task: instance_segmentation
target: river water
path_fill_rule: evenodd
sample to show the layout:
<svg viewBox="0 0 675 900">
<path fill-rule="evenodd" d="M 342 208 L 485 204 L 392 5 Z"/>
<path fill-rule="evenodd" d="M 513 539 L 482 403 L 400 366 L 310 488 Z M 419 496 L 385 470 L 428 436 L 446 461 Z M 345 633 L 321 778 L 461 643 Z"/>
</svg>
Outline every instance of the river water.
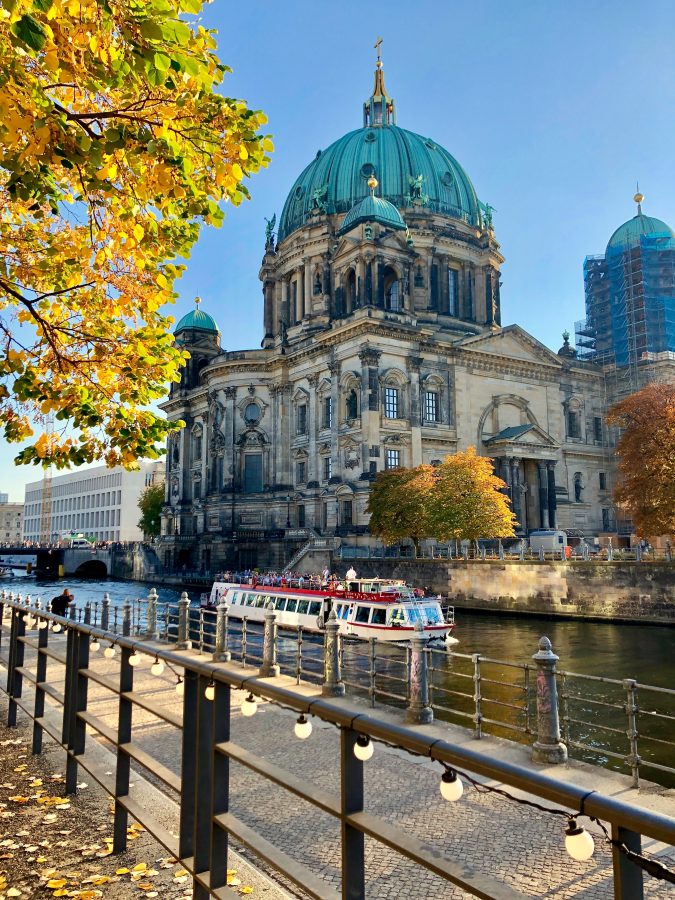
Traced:
<svg viewBox="0 0 675 900">
<path fill-rule="evenodd" d="M 542 634 L 549 637 L 559 658 L 558 670 L 611 679 L 634 679 L 641 684 L 670 689 L 675 688 L 675 629 L 665 626 L 554 619 L 540 616 L 495 615 L 456 610 L 457 657 L 450 660 L 443 654 L 434 654 L 434 703 L 447 707 L 447 715 L 440 709 L 437 716 L 472 727 L 471 717 L 475 712 L 473 690 L 474 661 L 463 656 L 473 654 L 519 664 L 530 663 Z M 571 677 L 567 678 L 567 708 L 569 737 L 598 751 L 576 748 L 572 755 L 628 771 L 627 766 L 611 756 L 612 752 L 624 755 L 629 751 L 625 710 L 604 706 L 611 703 L 621 708 L 626 701 L 626 687 Z M 484 678 L 482 716 L 519 727 L 534 728 L 533 702 L 534 672 L 527 675 L 520 669 L 483 661 L 481 669 Z M 640 755 L 660 765 L 675 767 L 675 695 L 649 691 L 638 687 Z M 98 581 L 68 578 L 58 581 L 37 581 L 18 573 L 1 581 L 1 588 L 48 600 L 68 586 L 79 603 L 101 601 L 106 591 L 115 605 L 146 596 L 153 585 L 107 579 Z M 383 692 L 401 684 L 386 680 L 388 675 L 403 674 L 401 649 L 386 647 L 383 655 L 379 688 Z M 366 685 L 367 648 L 361 643 L 347 660 L 346 671 Z M 673 776 L 645 766 L 640 775 L 675 787 Z M 159 601 L 177 603 L 180 589 L 158 586 Z M 516 739 L 525 739 L 508 726 L 495 732 Z M 319 643 L 309 639 L 306 648 L 310 654 L 320 652 Z M 193 603 L 198 601 L 200 591 L 188 591 Z M 287 652 L 281 652 L 282 657 L 293 658 L 290 639 Z M 655 711 L 669 718 L 655 718 Z M 523 690 L 529 676 L 529 691 Z M 487 723 L 484 730 L 496 730 Z M 500 682 L 512 682 L 511 688 Z"/>
</svg>

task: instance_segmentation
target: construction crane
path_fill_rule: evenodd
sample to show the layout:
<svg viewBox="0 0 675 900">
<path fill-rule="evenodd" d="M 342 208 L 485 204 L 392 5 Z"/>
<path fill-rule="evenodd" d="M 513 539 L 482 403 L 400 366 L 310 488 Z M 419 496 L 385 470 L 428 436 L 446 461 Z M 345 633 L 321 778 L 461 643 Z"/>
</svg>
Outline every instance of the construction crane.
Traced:
<svg viewBox="0 0 675 900">
<path fill-rule="evenodd" d="M 40 539 L 41 543 L 50 543 L 52 535 L 52 471 L 50 465 L 44 469 L 42 484 L 41 507 L 41 518 Z M 48 437 L 52 435 L 54 431 L 54 419 L 53 414 L 51 411 L 47 417 L 45 425 L 45 432 Z"/>
</svg>

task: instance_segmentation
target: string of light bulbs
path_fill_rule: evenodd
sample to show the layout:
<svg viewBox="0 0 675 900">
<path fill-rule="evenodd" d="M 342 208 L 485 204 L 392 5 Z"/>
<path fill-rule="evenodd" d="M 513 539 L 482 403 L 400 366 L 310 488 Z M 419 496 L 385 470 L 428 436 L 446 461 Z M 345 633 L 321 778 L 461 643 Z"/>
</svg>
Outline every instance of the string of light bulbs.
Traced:
<svg viewBox="0 0 675 900">
<path fill-rule="evenodd" d="M 460 800 L 464 792 L 464 781 L 468 782 L 479 793 L 495 794 L 515 803 L 552 815 L 563 817 L 566 821 L 565 834 L 565 849 L 572 858 L 578 861 L 586 861 L 594 855 L 595 842 L 591 834 L 582 826 L 578 824 L 578 819 L 583 817 L 596 824 L 603 834 L 605 841 L 654 878 L 675 884 L 675 872 L 657 860 L 632 850 L 623 842 L 613 838 L 602 821 L 583 811 L 585 799 L 594 792 L 590 792 L 582 798 L 579 811 L 571 813 L 566 810 L 548 807 L 512 794 L 507 790 L 478 781 L 466 772 L 442 762 L 444 768 L 439 785 L 441 796 L 448 802 L 454 803 Z M 352 749 L 355 757 L 365 763 L 374 755 L 374 743 L 379 742 L 385 746 L 404 750 L 411 755 L 427 758 L 424 754 L 359 733 Z M 160 676 L 167 666 L 177 679 L 175 691 L 178 696 L 184 696 L 184 679 L 170 664 L 162 662 L 156 653 L 150 671 L 153 676 Z M 294 726 L 294 734 L 300 740 L 306 740 L 312 733 L 313 727 L 307 716 L 312 714 L 308 711 L 299 715 Z M 256 714 L 259 702 L 249 688 L 240 708 L 243 716 L 249 718 Z M 143 658 L 133 642 L 128 662 L 133 667 L 138 666 Z M 49 620 L 31 617 L 26 620 L 27 627 L 46 628 Z M 204 690 L 205 699 L 212 702 L 215 698 L 215 682 L 212 677 Z M 115 658 L 117 643 L 113 641 L 103 650 L 103 656 L 108 659 Z M 298 711 L 278 701 L 267 700 L 277 707 L 294 713 Z M 95 635 L 90 642 L 91 651 L 99 651 L 101 644 Z M 61 623 L 53 622 L 50 629 L 56 633 L 62 630 Z M 352 728 L 356 718 L 349 724 Z"/>
</svg>

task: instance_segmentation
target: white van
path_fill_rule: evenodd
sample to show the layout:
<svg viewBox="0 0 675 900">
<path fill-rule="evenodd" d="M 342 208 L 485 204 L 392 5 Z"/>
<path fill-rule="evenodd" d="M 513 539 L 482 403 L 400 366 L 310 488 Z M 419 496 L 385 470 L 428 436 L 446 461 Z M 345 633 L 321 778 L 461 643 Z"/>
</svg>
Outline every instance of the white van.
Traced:
<svg viewBox="0 0 675 900">
<path fill-rule="evenodd" d="M 69 543 L 70 548 L 77 549 L 90 549 L 94 546 L 91 542 L 84 538 L 72 538 Z"/>
<path fill-rule="evenodd" d="M 564 550 L 567 546 L 567 536 L 564 531 L 554 530 L 541 530 L 531 532 L 529 536 L 530 547 L 535 553 L 542 549 L 546 552 L 559 552 Z"/>
</svg>

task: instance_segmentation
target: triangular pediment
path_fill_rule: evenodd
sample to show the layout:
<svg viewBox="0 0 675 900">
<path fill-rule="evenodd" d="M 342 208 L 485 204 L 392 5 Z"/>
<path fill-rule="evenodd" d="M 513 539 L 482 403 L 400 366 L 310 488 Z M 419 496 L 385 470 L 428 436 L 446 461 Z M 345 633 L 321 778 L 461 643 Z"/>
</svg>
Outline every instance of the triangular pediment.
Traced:
<svg viewBox="0 0 675 900">
<path fill-rule="evenodd" d="M 560 357 L 531 335 L 517 325 L 509 325 L 502 329 L 486 334 L 470 336 L 459 342 L 456 346 L 460 349 L 470 352 L 483 353 L 499 357 L 540 364 L 554 365 L 558 367 L 562 365 Z"/>
<path fill-rule="evenodd" d="M 507 427 L 496 434 L 483 438 L 483 443 L 492 450 L 509 446 L 515 446 L 548 447 L 557 446 L 557 443 L 550 434 L 535 424 L 529 423 L 524 425 Z"/>
</svg>

